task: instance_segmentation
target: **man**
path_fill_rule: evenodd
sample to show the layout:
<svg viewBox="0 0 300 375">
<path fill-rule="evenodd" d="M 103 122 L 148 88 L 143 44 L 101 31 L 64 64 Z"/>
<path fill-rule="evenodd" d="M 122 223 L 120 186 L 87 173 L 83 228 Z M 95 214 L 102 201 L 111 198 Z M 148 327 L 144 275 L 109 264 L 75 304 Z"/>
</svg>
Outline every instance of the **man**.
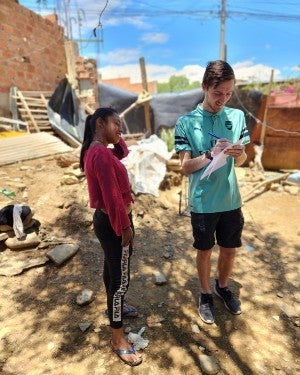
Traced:
<svg viewBox="0 0 300 375">
<path fill-rule="evenodd" d="M 204 101 L 191 112 L 181 117 L 177 121 L 175 129 L 175 148 L 180 157 L 183 173 L 189 176 L 189 205 L 194 241 L 193 245 L 197 250 L 196 262 L 201 291 L 199 299 L 199 315 L 204 322 L 211 324 L 215 321 L 212 291 L 210 283 L 211 261 L 211 255 L 216 240 L 219 247 L 218 274 L 214 284 L 214 291 L 223 301 L 227 309 L 234 314 L 241 314 L 240 302 L 227 287 L 233 267 L 237 247 L 241 247 L 241 237 L 244 221 L 241 209 L 242 204 L 234 168 L 244 163 L 247 157 L 244 145 L 250 141 L 245 122 L 244 113 L 240 110 L 227 107 L 225 105 L 234 93 L 235 77 L 232 67 L 225 61 L 218 60 L 209 62 L 205 71 L 202 84 L 204 95 Z M 203 173 L 213 160 L 220 152 L 224 152 L 225 165 L 214 171 L 209 175 L 201 179 Z"/>
</svg>

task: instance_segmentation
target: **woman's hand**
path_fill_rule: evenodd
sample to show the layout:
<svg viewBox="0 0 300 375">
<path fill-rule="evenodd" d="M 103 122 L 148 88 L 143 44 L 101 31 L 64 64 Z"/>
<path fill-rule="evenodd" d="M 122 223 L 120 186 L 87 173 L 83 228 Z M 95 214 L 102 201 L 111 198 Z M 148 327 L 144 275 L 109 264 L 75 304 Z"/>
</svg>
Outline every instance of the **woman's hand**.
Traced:
<svg viewBox="0 0 300 375">
<path fill-rule="evenodd" d="M 122 246 L 125 247 L 130 246 L 128 245 L 133 244 L 133 232 L 131 227 L 130 226 L 127 228 L 122 230 Z"/>
</svg>

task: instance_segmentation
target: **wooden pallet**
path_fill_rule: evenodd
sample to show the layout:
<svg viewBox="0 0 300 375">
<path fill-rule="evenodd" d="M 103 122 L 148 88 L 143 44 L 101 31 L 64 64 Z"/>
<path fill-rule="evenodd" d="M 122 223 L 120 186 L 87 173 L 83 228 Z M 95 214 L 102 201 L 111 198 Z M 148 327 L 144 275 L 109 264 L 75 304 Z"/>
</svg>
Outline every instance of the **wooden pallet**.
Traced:
<svg viewBox="0 0 300 375">
<path fill-rule="evenodd" d="M 52 128 L 48 116 L 48 102 L 54 92 L 48 91 L 21 91 L 16 88 L 10 97 L 15 101 L 19 117 L 28 124 L 29 132 L 32 133 L 43 131 L 53 133 Z"/>
</svg>

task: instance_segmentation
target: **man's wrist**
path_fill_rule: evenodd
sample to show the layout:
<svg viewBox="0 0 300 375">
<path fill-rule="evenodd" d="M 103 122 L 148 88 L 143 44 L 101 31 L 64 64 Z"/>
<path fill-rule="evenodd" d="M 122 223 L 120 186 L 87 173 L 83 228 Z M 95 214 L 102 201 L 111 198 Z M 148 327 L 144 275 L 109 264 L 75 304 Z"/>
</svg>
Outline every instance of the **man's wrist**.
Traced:
<svg viewBox="0 0 300 375">
<path fill-rule="evenodd" d="M 213 160 L 212 152 L 210 150 L 206 150 L 208 151 L 205 151 L 205 158 L 211 160 Z"/>
</svg>

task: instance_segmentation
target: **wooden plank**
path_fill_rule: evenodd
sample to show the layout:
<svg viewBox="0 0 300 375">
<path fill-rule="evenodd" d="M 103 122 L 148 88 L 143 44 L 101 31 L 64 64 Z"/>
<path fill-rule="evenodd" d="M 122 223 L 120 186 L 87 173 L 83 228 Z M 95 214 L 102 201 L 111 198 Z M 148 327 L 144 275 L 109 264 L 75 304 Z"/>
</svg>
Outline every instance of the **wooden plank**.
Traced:
<svg viewBox="0 0 300 375">
<path fill-rule="evenodd" d="M 38 132 L 40 131 L 35 121 L 25 100 L 21 91 L 18 91 L 18 95 L 22 102 L 23 107 L 26 109 L 28 114 L 30 118 L 30 120 L 35 130 Z"/>
<path fill-rule="evenodd" d="M 48 111 L 43 109 L 31 109 L 31 113 L 41 113 L 48 114 Z M 19 108 L 20 112 L 24 112 L 27 110 L 20 108 L 20 110 Z"/>
<path fill-rule="evenodd" d="M 24 95 L 40 96 L 42 92 L 43 94 L 43 95 L 47 97 L 51 97 L 53 94 L 53 92 L 51 91 L 22 91 Z"/>
<path fill-rule="evenodd" d="M 33 159 L 63 153 L 70 152 L 75 149 L 66 144 L 60 139 L 48 133 L 44 132 L 35 133 L 27 134 L 22 136 L 0 139 L 0 166 L 3 165 L 12 164 L 21 161 Z"/>
<path fill-rule="evenodd" d="M 41 92 L 41 97 L 45 107 L 47 108 L 48 104 L 48 101 L 50 100 L 46 99 L 45 95 Z"/>
<path fill-rule="evenodd" d="M 23 121 L 0 117 L 0 126 L 6 128 L 6 130 L 11 130 L 24 131 L 29 132 L 29 128 L 28 123 Z"/>
</svg>

